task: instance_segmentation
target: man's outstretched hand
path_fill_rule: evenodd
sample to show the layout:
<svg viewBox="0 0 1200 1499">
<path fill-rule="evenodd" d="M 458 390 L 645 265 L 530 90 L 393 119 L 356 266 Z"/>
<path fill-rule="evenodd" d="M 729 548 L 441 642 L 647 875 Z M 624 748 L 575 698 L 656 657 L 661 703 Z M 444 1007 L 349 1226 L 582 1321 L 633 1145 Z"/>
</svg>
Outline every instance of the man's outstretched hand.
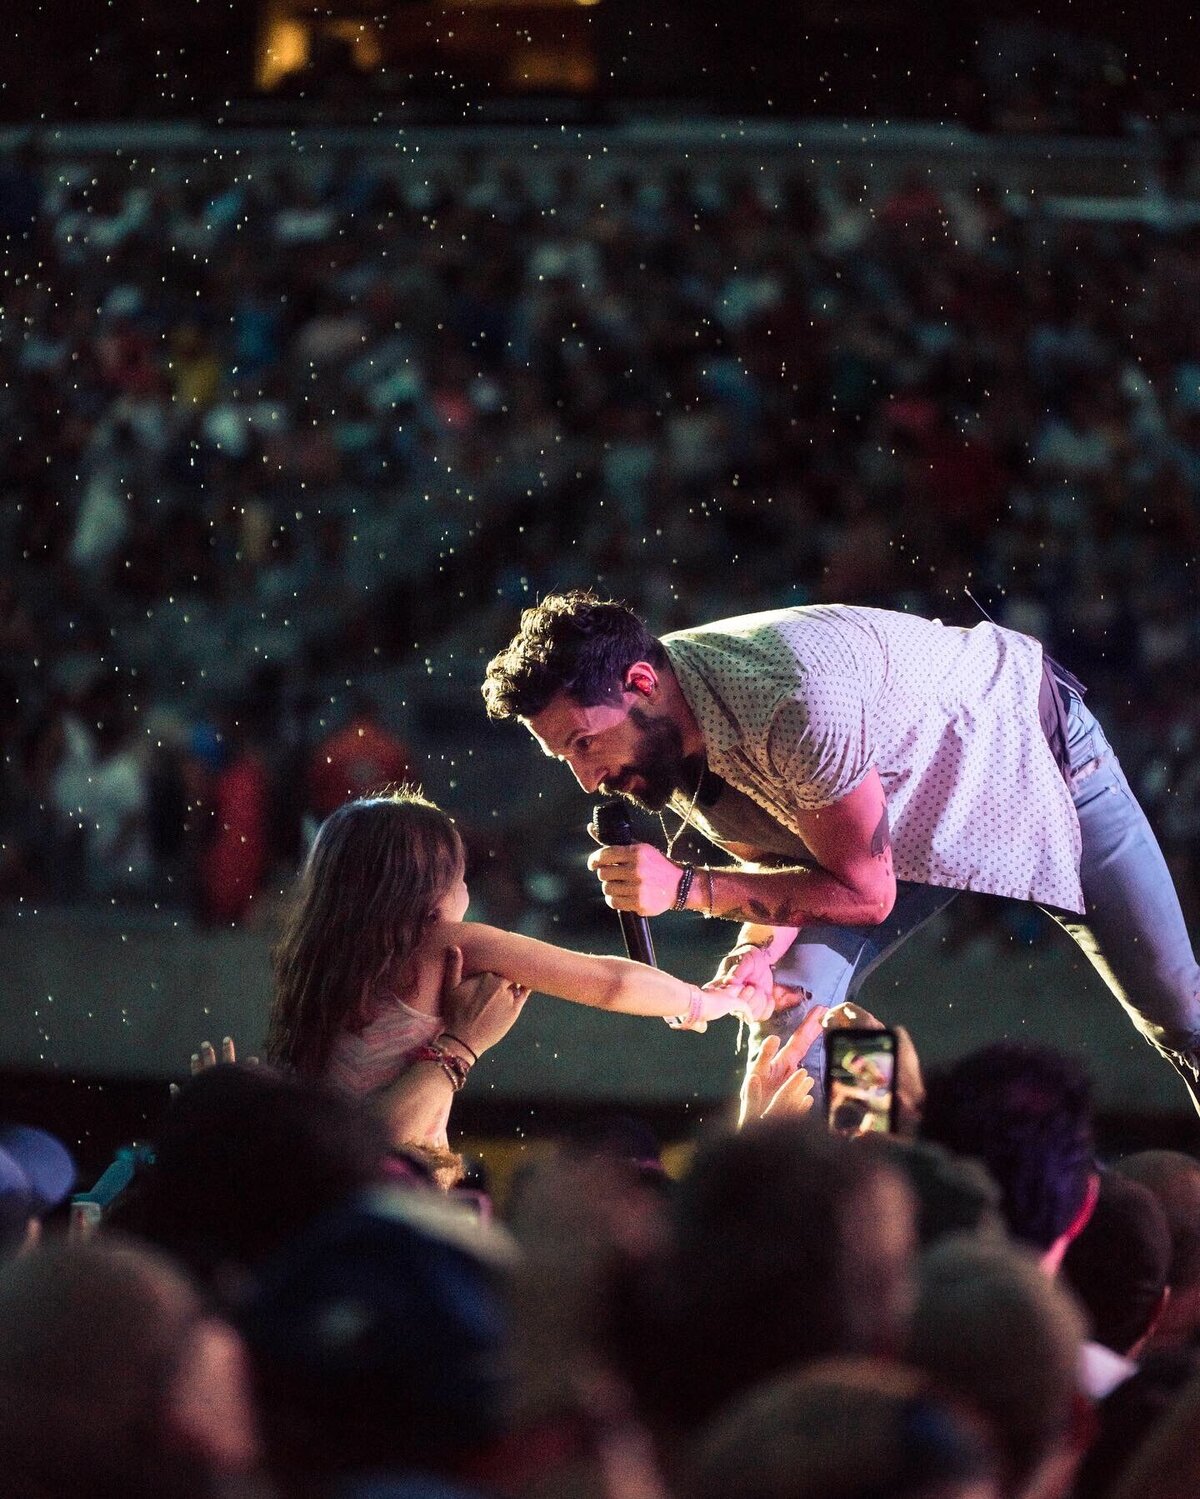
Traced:
<svg viewBox="0 0 1200 1499">
<path fill-rule="evenodd" d="M 723 957 L 713 978 L 704 988 L 712 990 L 730 987 L 737 992 L 757 1020 L 768 1018 L 776 1008 L 775 982 L 773 969 L 766 952 L 751 944 L 743 944 L 733 949 Z"/>
</svg>

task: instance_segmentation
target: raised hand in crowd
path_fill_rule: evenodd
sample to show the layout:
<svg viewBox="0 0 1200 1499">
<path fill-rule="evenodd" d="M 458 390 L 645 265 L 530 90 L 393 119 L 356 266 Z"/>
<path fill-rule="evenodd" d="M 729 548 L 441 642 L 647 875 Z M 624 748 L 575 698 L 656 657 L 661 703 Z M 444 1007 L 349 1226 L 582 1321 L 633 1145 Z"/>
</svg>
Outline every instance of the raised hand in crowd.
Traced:
<svg viewBox="0 0 1200 1499">
<path fill-rule="evenodd" d="M 190 1064 L 190 1071 L 193 1076 L 219 1064 L 215 1048 L 209 1041 L 205 1040 L 200 1043 L 198 1050 L 191 1055 Z M 219 1063 L 232 1065 L 238 1062 L 235 1042 L 233 1036 L 227 1036 L 222 1039 Z M 245 1059 L 245 1065 L 258 1065 L 259 1057 L 252 1056 Z"/>
<path fill-rule="evenodd" d="M 194 1077 L 219 1065 L 236 1065 L 238 1060 L 233 1036 L 225 1036 L 222 1041 L 219 1059 L 213 1044 L 207 1040 L 202 1041 L 195 1052 L 190 1055 L 189 1073 Z M 180 1091 L 179 1085 L 173 1082 L 168 1086 L 171 1098 L 177 1097 Z M 259 1064 L 259 1059 L 256 1055 L 245 1059 L 244 1065 L 255 1066 Z"/>
<path fill-rule="evenodd" d="M 798 1116 L 809 1113 L 814 1107 L 814 1080 L 802 1065 L 803 1059 L 822 1030 L 827 1012 L 825 1007 L 817 1006 L 786 1041 L 775 1035 L 766 1036 L 746 1076 L 740 1102 L 739 1126 L 773 1114 Z M 786 1008 L 786 999 L 793 991 L 783 990 L 780 994 L 780 1008 Z"/>
<path fill-rule="evenodd" d="M 924 1105 L 925 1087 L 919 1056 L 910 1034 L 904 1026 L 892 1026 L 896 1041 L 896 1059 L 894 1081 L 896 1104 L 896 1134 L 912 1136 L 917 1133 Z M 825 1029 L 856 1029 L 879 1030 L 886 1029 L 884 1023 L 856 1002 L 846 1002 L 831 1009 L 824 1020 Z"/>
</svg>

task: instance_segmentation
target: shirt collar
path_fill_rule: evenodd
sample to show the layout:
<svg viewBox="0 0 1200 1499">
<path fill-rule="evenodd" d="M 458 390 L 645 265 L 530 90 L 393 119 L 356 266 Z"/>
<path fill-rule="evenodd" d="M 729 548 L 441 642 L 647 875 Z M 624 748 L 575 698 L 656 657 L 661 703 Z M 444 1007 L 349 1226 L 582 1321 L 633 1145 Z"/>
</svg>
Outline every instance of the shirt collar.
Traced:
<svg viewBox="0 0 1200 1499">
<path fill-rule="evenodd" d="M 702 731 L 710 764 L 714 755 L 727 754 L 741 739 L 741 728 L 724 703 L 720 693 L 710 683 L 704 667 L 703 652 L 695 649 L 694 642 L 668 636 L 661 643 L 666 651 L 682 692 Z"/>
</svg>

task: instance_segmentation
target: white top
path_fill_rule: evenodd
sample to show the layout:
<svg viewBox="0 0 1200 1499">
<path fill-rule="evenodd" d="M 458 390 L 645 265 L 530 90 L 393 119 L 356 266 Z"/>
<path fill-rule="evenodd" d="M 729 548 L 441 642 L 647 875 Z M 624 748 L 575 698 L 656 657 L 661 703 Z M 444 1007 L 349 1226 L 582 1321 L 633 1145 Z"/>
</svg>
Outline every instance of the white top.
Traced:
<svg viewBox="0 0 1200 1499">
<path fill-rule="evenodd" d="M 1079 822 L 1070 793 L 1042 731 L 1037 707 L 1042 678 L 1042 646 L 1030 637 L 985 622 L 967 630 L 895 611 L 823 604 L 748 615 L 669 635 L 663 641 L 680 686 L 704 733 L 709 767 L 799 837 L 796 814 L 830 805 L 856 789 L 874 765 L 887 798 L 895 874 L 901 880 L 1006 896 L 1082 913 Z"/>
<path fill-rule="evenodd" d="M 441 1017 L 416 1010 L 392 996 L 383 1003 L 374 1019 L 359 1034 L 342 1029 L 335 1038 L 325 1073 L 325 1080 L 336 1090 L 357 1098 L 364 1098 L 397 1080 L 407 1069 L 409 1052 L 434 1040 L 443 1030 Z"/>
</svg>

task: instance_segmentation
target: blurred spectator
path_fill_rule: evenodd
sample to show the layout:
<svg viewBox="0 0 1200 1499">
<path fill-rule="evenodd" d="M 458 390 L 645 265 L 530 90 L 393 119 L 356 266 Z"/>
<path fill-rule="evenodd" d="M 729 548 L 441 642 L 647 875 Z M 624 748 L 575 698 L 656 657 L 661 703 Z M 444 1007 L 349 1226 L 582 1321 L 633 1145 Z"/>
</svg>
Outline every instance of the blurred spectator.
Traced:
<svg viewBox="0 0 1200 1499">
<path fill-rule="evenodd" d="M 207 1069 L 186 1084 L 166 1115 L 156 1143 L 153 1163 L 142 1170 L 106 1220 L 168 1252 L 202 1283 L 232 1294 L 261 1262 L 315 1218 L 386 1176 L 387 1141 L 373 1116 L 311 1084 L 282 1076 L 267 1067 L 238 1065 Z"/>
<path fill-rule="evenodd" d="M 684 1492 L 691 1499 L 883 1499 L 998 1499 L 990 1450 L 968 1420 L 930 1388 L 924 1378 L 898 1364 L 831 1360 L 782 1376 L 744 1393 L 720 1414 L 700 1440 Z"/>
<path fill-rule="evenodd" d="M 513 1435 L 510 1467 L 511 1480 L 524 1468 L 530 1499 L 591 1493 L 666 1499 L 662 1484 L 662 1455 L 653 1445 L 641 1411 L 616 1364 L 610 1332 L 613 1287 L 661 1254 L 665 1242 L 664 1183 L 616 1154 L 588 1149 L 569 1145 L 553 1150 L 522 1169 L 509 1194 L 506 1216 L 521 1251 L 511 1277 Z"/>
<path fill-rule="evenodd" d="M 211 789 L 212 821 L 210 836 L 202 855 L 201 868 L 202 913 L 214 926 L 245 922 L 266 875 L 269 850 L 268 806 L 269 786 L 267 770 L 262 754 L 245 725 L 231 719 L 223 733 L 224 761 L 214 778 Z"/>
<path fill-rule="evenodd" d="M 1156 1427 L 1162 1422 L 1189 1383 L 1200 1374 L 1200 1349 L 1178 1345 L 1161 1352 L 1152 1352 L 1141 1360 L 1136 1370 L 1099 1403 L 1096 1412 L 1098 1429 L 1079 1470 L 1071 1499 L 1099 1499 L 1109 1494 L 1135 1454 L 1153 1438 Z"/>
<path fill-rule="evenodd" d="M 95 896 L 145 893 L 151 876 L 147 824 L 148 793 L 144 745 L 119 704 L 93 698 L 81 703 L 79 712 L 65 712 L 60 719 L 61 736 L 51 783 L 51 800 L 60 816 L 77 826 L 84 855 L 86 887 Z M 84 713 L 91 710 L 104 715 L 86 723 Z"/>
<path fill-rule="evenodd" d="M 672 1185 L 663 1163 L 661 1145 L 651 1125 L 633 1115 L 616 1114 L 586 1117 L 565 1131 L 563 1142 L 584 1156 L 594 1156 L 629 1169 L 642 1184 L 668 1195 Z"/>
<path fill-rule="evenodd" d="M 502 1295 L 503 1274 L 513 1254 L 507 1236 L 441 1201 L 382 1191 L 321 1218 L 264 1266 L 240 1321 L 254 1358 L 268 1463 L 285 1494 L 356 1496 L 389 1493 L 472 1499 L 484 1492 L 469 1481 L 505 1430 L 508 1317 Z"/>
<path fill-rule="evenodd" d="M 406 744 L 380 722 L 377 705 L 365 694 L 356 690 L 350 694 L 349 717 L 346 723 L 321 741 L 314 749 L 308 772 L 308 797 L 310 810 L 319 823 L 346 801 L 377 794 L 404 785 L 413 779 L 412 756 Z"/>
<path fill-rule="evenodd" d="M 980 1161 L 1000 1188 L 1002 1213 L 1013 1238 L 1037 1251 L 1047 1272 L 1055 1274 L 1068 1245 L 1090 1218 L 1098 1187 L 1094 1156 L 1090 1080 L 1080 1063 L 1050 1048 L 1015 1042 L 998 1042 L 971 1053 L 928 1077 L 921 1136 L 960 1156 Z"/>
<path fill-rule="evenodd" d="M 764 1121 L 702 1147 L 672 1198 L 672 1247 L 634 1276 L 614 1309 L 617 1358 L 638 1397 L 639 1407 L 658 1430 L 693 1433 L 728 1397 L 790 1366 L 835 1353 L 884 1354 L 896 1350 L 904 1335 L 910 1296 L 910 1260 L 914 1244 L 911 1197 L 902 1179 L 880 1159 L 802 1118 Z M 783 1294 L 799 1274 L 814 1294 Z"/>
<path fill-rule="evenodd" d="M 1062 1277 L 1076 1294 L 1089 1317 L 1094 1341 L 1132 1361 L 1152 1334 L 1168 1303 L 1171 1239 L 1165 1215 L 1153 1193 L 1117 1172 L 1103 1172 L 1093 1216 L 1067 1249 L 1062 1266 Z M 1131 1361 L 1126 1372 L 1132 1374 L 1134 1366 Z"/>
<path fill-rule="evenodd" d="M 6 1496 L 28 1499 L 85 1492 L 97 1499 L 212 1499 L 256 1470 L 258 1441 L 243 1346 L 230 1327 L 208 1315 L 183 1276 L 157 1255 L 113 1238 L 45 1246 L 0 1268 L 0 1459 Z"/>
<path fill-rule="evenodd" d="M 1141 1499 L 1148 1494 L 1157 1499 L 1182 1499 L 1195 1493 L 1200 1480 L 1200 1450 L 1195 1439 L 1197 1422 L 1200 1417 L 1200 1376 L 1196 1376 L 1184 1389 L 1107 1492 L 1114 1499 Z"/>
<path fill-rule="evenodd" d="M 1171 1294 L 1154 1335 L 1154 1346 L 1165 1347 L 1193 1340 L 1200 1327 L 1200 1162 L 1180 1151 L 1150 1150 L 1123 1157 L 1116 1163 L 1115 1170 L 1154 1193 L 1165 1213 L 1171 1238 L 1171 1253 L 1167 1276 Z"/>
<path fill-rule="evenodd" d="M 867 1135 L 863 1140 L 863 1147 L 877 1152 L 907 1180 L 915 1199 L 917 1240 L 923 1250 L 954 1234 L 967 1234 L 1004 1241 L 1007 1229 L 1000 1208 L 1000 1190 L 984 1167 L 976 1160 L 954 1154 L 927 1140 L 910 1140 L 894 1135 Z"/>
<path fill-rule="evenodd" d="M 1088 1435 L 1077 1380 L 1085 1322 L 1071 1294 L 1040 1272 L 1037 1262 L 1024 1252 L 959 1236 L 938 1244 L 922 1258 L 908 1356 L 914 1365 L 929 1375 L 944 1394 L 967 1402 L 986 1423 L 1000 1458 L 1001 1493 L 1007 1499 L 1023 1496 L 1059 1499 L 1068 1491 Z"/>
</svg>

